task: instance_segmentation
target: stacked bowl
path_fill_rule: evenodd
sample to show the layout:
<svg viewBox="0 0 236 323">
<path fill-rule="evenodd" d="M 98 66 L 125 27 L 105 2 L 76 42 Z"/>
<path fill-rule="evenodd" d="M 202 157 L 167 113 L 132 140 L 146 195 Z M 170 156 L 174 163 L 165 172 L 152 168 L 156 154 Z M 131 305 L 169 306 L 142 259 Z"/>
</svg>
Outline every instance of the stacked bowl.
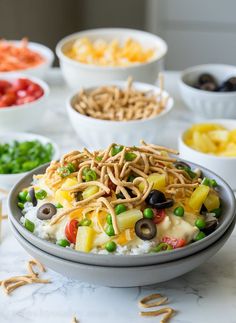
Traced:
<svg viewBox="0 0 236 323">
<path fill-rule="evenodd" d="M 214 177 L 218 183 L 219 191 L 222 201 L 222 215 L 219 220 L 219 224 L 216 230 L 204 239 L 193 243 L 184 247 L 166 252 L 153 253 L 140 255 L 105 255 L 79 252 L 68 248 L 63 248 L 37 237 L 25 229 L 20 222 L 22 214 L 17 205 L 17 197 L 19 192 L 24 188 L 29 186 L 32 181 L 32 175 L 42 173 L 46 170 L 47 164 L 28 174 L 14 186 L 9 196 L 8 211 L 10 223 L 13 233 L 16 238 L 26 251 L 50 268 L 70 278 L 86 281 L 95 284 L 116 287 L 127 287 L 148 285 L 168 280 L 177 277 L 194 269 L 206 261 L 218 251 L 225 243 L 231 234 L 235 225 L 235 200 L 233 192 L 227 184 L 219 177 L 208 170 L 201 167 L 204 177 Z M 194 168 L 198 167 L 195 163 L 190 165 Z"/>
</svg>

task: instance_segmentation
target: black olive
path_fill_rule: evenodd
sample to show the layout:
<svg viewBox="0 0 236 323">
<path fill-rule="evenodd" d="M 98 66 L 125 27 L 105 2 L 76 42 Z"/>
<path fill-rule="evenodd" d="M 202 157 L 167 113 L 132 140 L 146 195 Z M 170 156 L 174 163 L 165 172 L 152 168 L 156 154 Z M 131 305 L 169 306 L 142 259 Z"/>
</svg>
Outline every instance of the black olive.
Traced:
<svg viewBox="0 0 236 323">
<path fill-rule="evenodd" d="M 191 168 L 187 163 L 180 161 L 176 162 L 175 161 L 174 166 L 178 169 L 188 168 L 191 169 Z"/>
<path fill-rule="evenodd" d="M 34 188 L 31 188 L 28 193 L 29 193 L 30 198 L 33 205 L 34 206 L 38 205 L 37 204 L 37 200 L 35 195 L 35 191 Z"/>
<path fill-rule="evenodd" d="M 206 214 L 207 213 L 207 209 L 203 203 L 202 206 L 200 210 L 200 214 Z"/>
<path fill-rule="evenodd" d="M 200 85 L 207 83 L 216 83 L 216 82 L 214 78 L 211 74 L 205 73 L 203 75 L 202 73 L 199 77 L 198 82 Z"/>
<path fill-rule="evenodd" d="M 232 77 L 230 78 L 222 84 L 221 91 L 221 92 L 225 92 L 236 91 L 236 77 Z"/>
<path fill-rule="evenodd" d="M 148 205 L 154 205 L 158 203 L 161 203 L 166 201 L 166 198 L 163 192 L 154 189 L 154 190 L 151 191 L 148 195 L 146 199 L 147 200 L 145 200 Z"/>
<path fill-rule="evenodd" d="M 37 212 L 37 218 L 41 220 L 48 220 L 52 218 L 57 212 L 57 208 L 51 203 L 46 203 L 39 207 L 39 208 Z"/>
<path fill-rule="evenodd" d="M 216 229 L 218 225 L 218 221 L 217 219 L 212 217 L 212 218 L 206 221 L 206 225 L 204 229 L 202 229 L 203 232 L 207 235 L 208 235 L 216 230 Z"/>
<path fill-rule="evenodd" d="M 217 90 L 217 86 L 216 83 L 210 82 L 206 83 L 205 83 L 200 86 L 200 90 L 209 91 L 213 92 Z"/>
<path fill-rule="evenodd" d="M 138 237 L 143 240 L 149 240 L 153 239 L 156 235 L 157 234 L 157 230 L 156 226 L 152 220 L 150 219 L 143 218 L 143 219 L 138 220 L 135 225 L 135 232 Z"/>
<path fill-rule="evenodd" d="M 172 199 L 167 199 L 167 200 L 161 203 L 157 203 L 153 205 L 151 205 L 153 208 L 158 209 L 164 209 L 172 207 L 174 204 L 174 200 Z"/>
</svg>

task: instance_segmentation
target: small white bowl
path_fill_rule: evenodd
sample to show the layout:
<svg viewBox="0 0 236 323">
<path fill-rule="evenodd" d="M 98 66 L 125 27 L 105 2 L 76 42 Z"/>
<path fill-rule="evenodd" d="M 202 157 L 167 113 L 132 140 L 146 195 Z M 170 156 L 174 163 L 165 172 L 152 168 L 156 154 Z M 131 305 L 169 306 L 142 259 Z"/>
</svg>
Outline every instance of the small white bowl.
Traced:
<svg viewBox="0 0 236 323">
<path fill-rule="evenodd" d="M 56 160 L 60 158 L 59 148 L 57 144 L 55 142 L 48 138 L 43 136 L 31 133 L 10 132 L 8 133 L 0 133 L 0 144 L 7 143 L 11 143 L 14 141 L 20 141 L 18 142 L 37 140 L 41 142 L 43 144 L 51 143 L 53 147 L 54 151 L 53 155 L 52 160 Z M 8 190 L 29 172 L 23 172 L 25 173 L 11 174 L 0 174 L 0 188 L 2 188 Z"/>
<path fill-rule="evenodd" d="M 91 86 L 99 82 L 107 82 L 117 80 L 125 80 L 131 75 L 135 81 L 150 83 L 154 84 L 157 78 L 158 74 L 163 68 L 163 59 L 167 52 L 167 45 L 164 40 L 155 35 L 143 31 L 121 28 L 103 28 L 101 29 L 95 29 L 78 32 L 66 37 L 60 41 L 56 47 L 56 53 L 59 59 L 62 72 L 68 84 L 72 89 L 76 89 L 81 86 Z M 131 38 L 141 43 L 144 48 L 153 48 L 157 49 L 157 53 L 149 62 L 136 64 L 125 67 L 111 67 L 83 64 L 66 56 L 64 53 L 66 49 L 70 48 L 74 41 L 83 37 L 88 37 L 91 41 L 95 41 L 97 39 L 103 39 L 106 41 L 111 41 L 115 39 L 122 42 L 129 38 Z"/>
<path fill-rule="evenodd" d="M 0 108 L 0 132 L 7 131 L 27 131 L 36 128 L 40 124 L 40 120 L 42 120 L 43 115 L 46 111 L 45 103 L 49 95 L 50 90 L 47 84 L 43 81 L 37 78 L 29 76 L 24 74 L 13 73 L 5 75 L 0 74 L 0 80 L 6 80 L 11 82 L 19 78 L 26 78 L 36 83 L 42 87 L 44 94 L 39 98 L 32 102 L 20 105 L 17 105 L 8 107 Z"/>
<path fill-rule="evenodd" d="M 181 159 L 182 158 L 198 164 L 207 168 L 214 172 L 221 177 L 230 185 L 233 190 L 236 190 L 236 178 L 235 174 L 236 164 L 236 157 L 228 157 L 216 156 L 212 154 L 208 154 L 197 151 L 185 144 L 184 139 L 185 134 L 187 130 L 187 128 L 180 136 L 178 140 L 178 145 Z M 236 120 L 213 119 L 208 121 L 210 123 L 219 124 L 230 130 L 236 129 Z"/>
<path fill-rule="evenodd" d="M 33 42 L 29 42 L 28 45 L 29 49 L 30 49 L 40 54 L 45 58 L 44 62 L 34 67 L 22 70 L 11 71 L 7 72 L 0 72 L 0 79 L 5 78 L 6 75 L 10 75 L 16 73 L 23 73 L 29 76 L 39 77 L 37 78 L 45 79 L 48 71 L 52 65 L 54 60 L 54 54 L 51 49 L 41 44 Z M 9 40 L 9 42 L 13 44 L 18 45 L 22 42 L 21 41 L 13 40 Z"/>
<path fill-rule="evenodd" d="M 166 107 L 160 114 L 152 118 L 148 119 L 128 121 L 114 121 L 97 119 L 87 116 L 81 114 L 73 108 L 73 103 L 78 92 L 79 91 L 67 100 L 67 110 L 72 126 L 85 146 L 95 149 L 100 149 L 109 146 L 112 142 L 122 144 L 128 146 L 132 146 L 139 143 L 142 138 L 146 141 L 155 143 L 165 127 L 168 120 L 168 115 L 173 107 L 174 102 L 167 92 L 163 91 L 163 98 L 168 96 L 169 98 L 167 102 Z M 151 91 L 154 93 L 159 93 L 160 88 L 149 84 L 134 82 L 133 85 L 134 88 L 141 91 Z M 127 82 L 116 82 L 104 83 L 93 87 L 89 87 L 84 89 L 86 91 L 92 90 L 102 85 L 108 86 L 115 85 L 121 88 L 126 88 Z"/>
<path fill-rule="evenodd" d="M 182 98 L 185 103 L 190 110 L 204 118 L 236 118 L 236 92 L 211 92 L 198 89 L 194 88 L 193 86 L 196 82 L 199 76 L 204 73 L 208 73 L 213 75 L 218 83 L 220 84 L 226 80 L 231 77 L 236 76 L 236 68 L 235 66 L 219 64 L 206 64 L 204 65 L 194 66 L 183 71 L 181 75 L 179 85 Z"/>
</svg>

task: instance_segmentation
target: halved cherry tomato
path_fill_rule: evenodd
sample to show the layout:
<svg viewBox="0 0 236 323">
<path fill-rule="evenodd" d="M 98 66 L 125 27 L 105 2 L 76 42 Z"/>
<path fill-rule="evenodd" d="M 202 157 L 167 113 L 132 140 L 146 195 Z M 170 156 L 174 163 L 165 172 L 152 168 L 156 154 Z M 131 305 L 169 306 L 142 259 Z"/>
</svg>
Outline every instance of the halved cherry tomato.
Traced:
<svg viewBox="0 0 236 323">
<path fill-rule="evenodd" d="M 70 220 L 67 224 L 65 228 L 65 234 L 67 238 L 70 242 L 75 244 L 76 242 L 76 237 L 78 229 L 78 226 L 79 222 L 75 219 L 71 219 L 73 220 Z"/>
<path fill-rule="evenodd" d="M 12 86 L 11 83 L 5 80 L 0 80 L 0 92 L 3 92 L 8 88 Z"/>
<path fill-rule="evenodd" d="M 24 78 L 21 78 L 17 79 L 17 80 L 13 82 L 13 87 L 15 91 L 24 90 L 26 90 L 32 82 L 28 79 Z"/>
<path fill-rule="evenodd" d="M 163 209 L 158 209 L 158 210 L 153 208 L 154 218 L 153 216 L 153 221 L 156 225 L 157 224 L 163 221 L 166 215 L 165 210 Z"/>
<path fill-rule="evenodd" d="M 17 98 L 15 93 L 11 92 L 13 93 L 10 92 L 1 96 L 0 101 L 2 105 L 3 106 L 8 107 L 6 106 L 10 106 L 14 104 L 15 104 Z"/>
<path fill-rule="evenodd" d="M 177 239 L 179 238 L 163 237 L 162 240 L 162 242 L 164 242 L 172 246 L 174 249 L 179 248 L 180 248 L 186 245 L 186 240 L 181 238 Z"/>
</svg>

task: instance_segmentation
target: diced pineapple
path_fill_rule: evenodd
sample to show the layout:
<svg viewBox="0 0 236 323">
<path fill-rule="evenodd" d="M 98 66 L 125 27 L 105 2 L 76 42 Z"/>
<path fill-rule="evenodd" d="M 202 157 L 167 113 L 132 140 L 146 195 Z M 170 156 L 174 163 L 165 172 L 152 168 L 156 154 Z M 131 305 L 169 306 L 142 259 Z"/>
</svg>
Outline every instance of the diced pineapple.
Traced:
<svg viewBox="0 0 236 323">
<path fill-rule="evenodd" d="M 70 205 L 73 200 L 73 198 L 69 192 L 69 191 L 62 190 L 66 188 L 72 187 L 78 184 L 77 180 L 73 178 L 68 178 L 63 184 L 60 189 L 57 190 L 55 194 L 55 198 L 56 202 L 61 204 L 64 206 L 70 206 Z"/>
<path fill-rule="evenodd" d="M 235 143 L 236 143 L 236 129 L 232 130 L 229 132 L 229 141 L 231 141 Z"/>
<path fill-rule="evenodd" d="M 204 185 L 201 185 L 197 187 L 192 194 L 189 200 L 189 206 L 195 211 L 200 211 L 200 210 L 208 195 L 210 189 L 208 186 Z"/>
<path fill-rule="evenodd" d="M 82 196 L 84 200 L 85 199 L 95 194 L 99 191 L 99 187 L 94 185 L 90 186 L 89 186 L 82 192 Z"/>
<path fill-rule="evenodd" d="M 195 149 L 205 153 L 209 152 L 208 151 L 208 149 L 204 142 L 202 138 L 202 134 L 200 132 L 196 131 L 193 134 L 193 145 Z"/>
<path fill-rule="evenodd" d="M 94 236 L 93 244 L 93 247 L 101 247 L 107 243 L 107 242 L 111 240 L 111 237 L 106 234 L 107 233 L 101 232 L 103 233 L 97 234 Z"/>
<path fill-rule="evenodd" d="M 153 185 L 153 189 L 162 190 L 165 188 L 166 184 L 166 176 L 165 174 L 153 173 L 150 175 L 149 175 L 147 179 L 148 183 L 152 183 Z M 142 181 L 139 185 L 139 190 L 142 192 L 144 189 L 144 184 Z"/>
<path fill-rule="evenodd" d="M 82 216 L 83 208 L 79 208 L 81 209 L 77 209 L 69 214 L 70 219 L 78 219 L 78 220 L 82 218 Z"/>
<path fill-rule="evenodd" d="M 204 123 L 200 124 L 193 125 L 191 129 L 193 132 L 196 131 L 203 133 L 209 132 L 209 131 L 225 129 L 224 127 L 218 124 Z"/>
<path fill-rule="evenodd" d="M 121 232 L 116 240 L 117 244 L 122 245 L 124 245 L 129 242 L 135 238 L 135 233 L 133 229 L 126 229 L 125 231 Z"/>
<path fill-rule="evenodd" d="M 76 240 L 75 250 L 79 251 L 88 252 L 92 249 L 93 241 L 95 232 L 94 231 L 91 227 L 85 226 L 80 226 L 77 233 Z"/>
<path fill-rule="evenodd" d="M 142 218 L 143 218 L 143 215 L 141 211 L 136 209 L 132 209 L 121 213 L 117 215 L 117 224 L 120 231 L 124 231 L 124 230 L 129 228 L 133 228 L 136 222 Z"/>
<path fill-rule="evenodd" d="M 208 135 L 213 142 L 218 143 L 224 143 L 228 141 L 229 137 L 229 131 L 227 130 L 213 130 L 215 131 L 210 131 L 208 134 Z"/>
<path fill-rule="evenodd" d="M 214 192 L 210 192 L 207 197 L 204 203 L 204 204 L 208 211 L 209 212 L 220 207 L 220 200 L 218 195 Z"/>
</svg>

